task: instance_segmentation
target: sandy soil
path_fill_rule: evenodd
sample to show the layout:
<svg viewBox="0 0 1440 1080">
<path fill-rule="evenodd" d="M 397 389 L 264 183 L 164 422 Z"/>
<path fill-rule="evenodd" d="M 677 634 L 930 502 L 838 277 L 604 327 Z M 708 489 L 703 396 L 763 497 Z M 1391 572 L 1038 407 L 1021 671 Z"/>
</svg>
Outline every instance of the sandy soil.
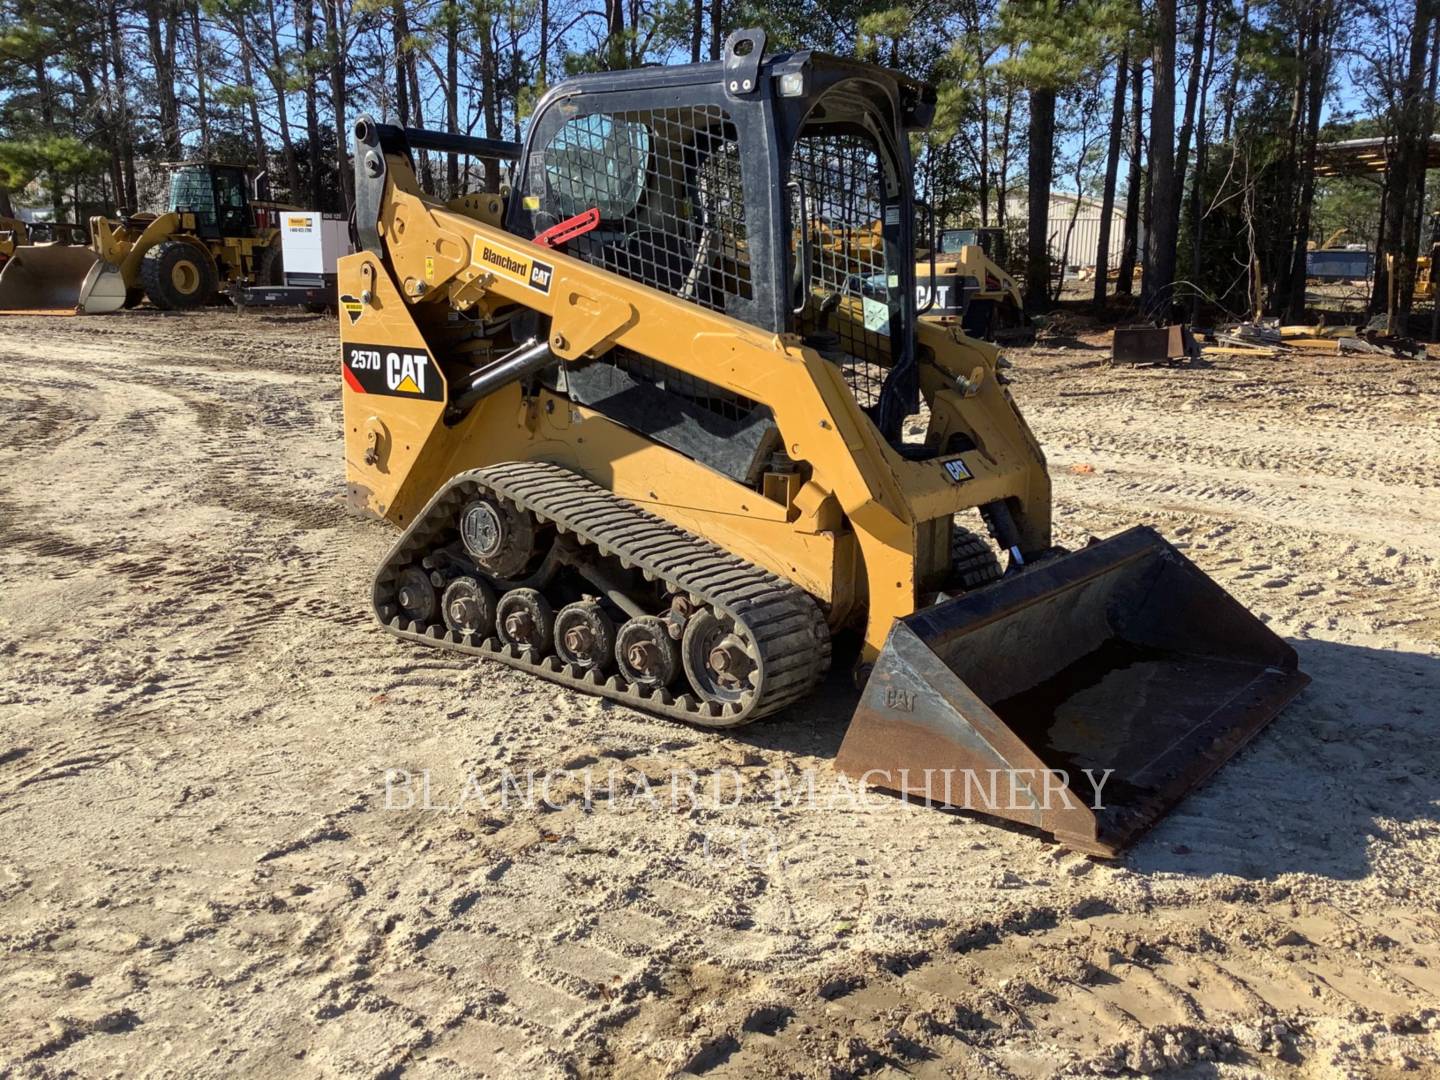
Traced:
<svg viewBox="0 0 1440 1080">
<path fill-rule="evenodd" d="M 1172 1071 L 1177 1077 L 1440 1075 L 1440 369 L 1434 361 L 1307 359 L 1223 362 L 1193 370 L 1111 370 L 1085 341 L 1057 340 L 1016 356 L 1015 389 L 1052 457 L 1062 541 L 1149 520 L 1299 648 L 1315 684 L 1246 751 L 1117 863 L 1092 862 L 1026 832 L 887 800 L 859 810 L 837 797 L 832 763 L 852 700 L 838 680 L 809 707 L 734 735 L 709 735 L 570 694 L 504 670 L 422 652 L 383 635 L 367 618 L 368 577 L 392 533 L 342 510 L 338 378 L 328 322 L 226 313 L 0 321 L 0 1075 L 451 1075 L 1006 1076 Z M 526 769 L 569 768 L 547 809 L 522 800 Z M 670 798 L 675 769 L 699 777 L 701 802 Z M 778 783 L 796 794 L 812 776 L 820 799 L 773 798 Z"/>
</svg>

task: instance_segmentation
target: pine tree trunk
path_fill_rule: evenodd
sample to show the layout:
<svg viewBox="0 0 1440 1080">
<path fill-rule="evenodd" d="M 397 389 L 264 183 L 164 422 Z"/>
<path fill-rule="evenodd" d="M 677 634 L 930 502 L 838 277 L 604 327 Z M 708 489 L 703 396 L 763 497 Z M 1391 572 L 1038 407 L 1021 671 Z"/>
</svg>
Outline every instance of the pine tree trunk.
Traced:
<svg viewBox="0 0 1440 1080">
<path fill-rule="evenodd" d="M 710 0 L 710 21 L 711 25 L 710 60 L 714 61 L 722 58 L 724 45 L 722 0 Z"/>
<path fill-rule="evenodd" d="M 1239 74 L 1249 26 L 1250 0 L 1242 0 L 1241 16 L 1237 32 L 1235 55 L 1231 67 L 1230 79 L 1225 99 L 1225 110 L 1223 126 L 1222 143 L 1227 145 L 1231 142 L 1233 120 L 1238 92 Z"/>
<path fill-rule="evenodd" d="M 459 11 L 455 0 L 446 0 L 445 16 L 446 60 L 446 84 L 445 88 L 446 128 L 450 134 L 459 134 L 458 100 Z M 447 156 L 446 169 L 447 196 L 453 199 L 461 194 L 459 155 L 452 153 Z"/>
<path fill-rule="evenodd" d="M 1218 26 L 1220 21 L 1218 17 L 1211 20 L 1206 65 L 1201 87 L 1196 144 L 1196 166 L 1190 189 L 1191 246 L 1190 281 L 1198 285 L 1201 277 L 1204 230 L 1203 195 L 1209 151 L 1208 138 L 1208 104 L 1217 55 Z M 1197 286 L 1192 292 L 1189 321 L 1193 324 L 1198 322 L 1201 296 Z"/>
<path fill-rule="evenodd" d="M 200 19 L 199 0 L 189 0 L 188 7 L 191 34 L 194 51 L 197 104 L 196 110 L 200 136 L 200 156 L 208 159 L 210 152 L 209 118 L 208 113 L 203 38 Z"/>
<path fill-rule="evenodd" d="M 1382 310 L 1388 307 L 1388 297 L 1392 288 L 1396 299 L 1390 333 L 1407 335 L 1415 281 L 1415 260 L 1419 252 L 1419 226 L 1413 211 L 1418 202 L 1423 202 L 1425 170 L 1429 136 L 1434 124 L 1434 101 L 1426 99 L 1426 69 L 1431 50 L 1430 36 L 1437 20 L 1438 0 L 1419 0 L 1406 70 L 1401 83 L 1401 95 L 1395 111 L 1395 150 L 1386 180 L 1386 213 L 1383 254 L 1377 253 L 1377 293 L 1383 283 L 1385 291 L 1380 293 Z M 1393 286 L 1384 271 L 1384 253 L 1394 258 Z"/>
<path fill-rule="evenodd" d="M 325 204 L 325 186 L 321 180 L 322 160 L 318 112 L 318 98 L 316 73 L 307 62 L 305 73 L 305 113 L 307 148 L 306 158 L 310 181 L 309 199 L 311 207 L 318 210 L 323 209 Z M 312 56 L 316 48 L 316 24 L 313 0 L 298 0 L 300 6 L 302 41 L 307 59 Z"/>
<path fill-rule="evenodd" d="M 1141 304 L 1144 317 L 1169 321 L 1177 253 L 1178 211 L 1176 188 L 1174 113 L 1175 106 L 1176 18 L 1176 0 L 1157 0 L 1155 12 L 1155 39 L 1152 60 L 1153 68 L 1149 146 L 1150 166 L 1149 202 L 1151 209 L 1149 226 L 1146 238 Z"/>
<path fill-rule="evenodd" d="M 1116 66 L 1108 147 L 1098 233 L 1095 269 L 1094 307 L 1098 310 L 1104 307 L 1108 286 L 1109 252 L 1121 147 L 1123 139 L 1129 56 L 1128 47 L 1122 47 Z"/>
<path fill-rule="evenodd" d="M 139 207 L 134 162 L 134 142 L 129 113 L 128 91 L 122 41 L 118 20 L 118 0 L 112 0 L 107 6 L 109 33 L 110 60 L 114 78 L 117 113 L 116 119 L 118 136 L 120 140 L 120 156 L 124 179 L 123 194 L 117 191 L 117 196 L 132 213 Z"/>
<path fill-rule="evenodd" d="M 253 76 L 254 57 L 247 26 L 242 22 L 237 28 L 241 41 L 241 68 L 243 85 L 249 91 L 248 96 L 251 131 L 256 163 L 262 171 L 268 169 L 268 153 L 258 107 L 258 95 Z"/>
<path fill-rule="evenodd" d="M 1299 168 L 1301 181 L 1297 200 L 1286 310 L 1286 317 L 1290 323 L 1302 323 L 1305 317 L 1308 246 L 1315 189 L 1315 173 L 1318 137 L 1325 86 L 1328 75 L 1328 33 L 1325 28 L 1329 18 L 1328 4 L 1326 9 L 1313 15 L 1307 38 L 1307 113 Z"/>
<path fill-rule="evenodd" d="M 991 180 L 989 133 L 989 85 L 985 75 L 984 58 L 977 55 L 979 76 L 980 127 L 978 171 L 981 227 L 988 227 Z M 980 35 L 976 34 L 977 42 Z"/>
<path fill-rule="evenodd" d="M 1144 58 L 1137 54 L 1132 64 L 1130 79 L 1131 105 L 1131 141 L 1127 179 L 1127 194 L 1121 257 L 1118 269 L 1116 295 L 1133 296 L 1135 267 L 1138 260 L 1142 197 L 1143 112 L 1144 76 Z"/>
<path fill-rule="evenodd" d="M 1002 121 L 1001 156 L 1000 168 L 996 184 L 997 226 L 1003 230 L 1006 226 L 1008 215 L 1009 178 L 1013 109 L 1015 93 L 1013 87 L 1007 85 L 1004 111 Z"/>
<path fill-rule="evenodd" d="M 148 0 L 147 13 L 147 32 L 156 89 L 162 145 L 167 159 L 173 161 L 180 160 L 183 156 L 179 123 L 179 107 L 175 91 L 176 77 L 174 62 L 178 20 L 174 0 Z"/>
<path fill-rule="evenodd" d="M 622 68 L 628 65 L 628 52 L 625 39 L 625 0 L 606 0 L 607 36 L 605 46 L 605 53 L 607 60 L 607 67 L 612 70 Z"/>
<path fill-rule="evenodd" d="M 486 128 L 486 136 L 490 138 L 500 138 L 500 128 L 496 86 L 498 78 L 496 53 L 489 25 L 483 25 L 478 36 L 481 54 L 481 108 Z M 499 190 L 500 177 L 497 164 L 488 158 L 483 161 L 486 191 L 494 192 Z"/>
<path fill-rule="evenodd" d="M 346 54 L 345 25 L 339 6 L 344 0 L 322 0 L 330 65 L 329 77 L 336 139 L 336 149 L 340 186 L 343 199 L 343 211 L 347 216 L 354 206 L 354 178 L 348 156 L 349 137 L 345 116 L 347 99 L 346 90 L 345 61 Z"/>
<path fill-rule="evenodd" d="M 1202 64 L 1205 48 L 1207 28 L 1207 0 L 1196 0 L 1191 43 L 1191 57 L 1188 75 L 1183 119 L 1175 163 L 1174 198 L 1173 214 L 1178 225 L 1196 113 L 1199 104 Z"/>
<path fill-rule="evenodd" d="M 405 40 L 409 34 L 406 10 L 406 0 L 393 0 L 391 25 L 392 29 L 392 43 L 394 55 L 394 82 L 396 123 L 403 127 L 410 123 L 409 84 L 408 73 L 405 61 Z"/>
<path fill-rule="evenodd" d="M 1026 287 L 1026 307 L 1032 314 L 1049 309 L 1050 271 L 1049 240 L 1049 208 L 1054 158 L 1054 130 L 1056 91 L 1048 87 L 1029 91 L 1028 162 L 1028 208 Z"/>
<path fill-rule="evenodd" d="M 269 42 L 271 49 L 270 77 L 275 96 L 275 109 L 281 136 L 287 186 L 291 199 L 301 198 L 302 186 L 297 155 L 289 121 L 287 74 L 274 7 L 272 3 L 268 6 L 269 18 Z"/>
</svg>

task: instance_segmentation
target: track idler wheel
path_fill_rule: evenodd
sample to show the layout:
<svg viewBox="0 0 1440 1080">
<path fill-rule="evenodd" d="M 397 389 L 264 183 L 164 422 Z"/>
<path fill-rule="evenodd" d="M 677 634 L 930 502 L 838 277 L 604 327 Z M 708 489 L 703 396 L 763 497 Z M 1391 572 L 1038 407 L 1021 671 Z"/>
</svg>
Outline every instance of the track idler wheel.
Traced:
<svg viewBox="0 0 1440 1080">
<path fill-rule="evenodd" d="M 458 524 L 462 542 L 466 550 L 481 568 L 494 577 L 505 580 L 521 579 L 537 559 L 536 524 L 530 516 L 491 498 L 481 497 L 468 502 L 460 512 Z"/>
<path fill-rule="evenodd" d="M 670 635 L 668 623 L 657 616 L 642 616 L 626 621 L 618 630 L 615 640 L 615 656 L 620 672 L 628 681 L 650 688 L 663 688 L 672 684 L 682 668 L 678 645 Z"/>
<path fill-rule="evenodd" d="M 400 573 L 397 584 L 396 599 L 405 618 L 424 627 L 434 622 L 438 607 L 438 598 L 427 571 L 412 565 Z"/>
<path fill-rule="evenodd" d="M 554 614 L 550 604 L 541 593 L 534 589 L 522 588 L 508 591 L 499 600 L 496 609 L 496 632 L 502 642 L 531 652 L 536 658 L 549 653 L 553 642 Z"/>
<path fill-rule="evenodd" d="M 566 605 L 555 617 L 554 632 L 556 653 L 564 662 L 584 670 L 594 670 L 602 674 L 613 665 L 616 633 L 613 622 L 597 602 L 590 599 Z"/>
<path fill-rule="evenodd" d="M 488 584 L 476 578 L 465 576 L 451 581 L 445 590 L 441 599 L 441 610 L 445 625 L 456 635 L 480 641 L 487 637 L 494 628 L 497 602 L 494 592 Z"/>
<path fill-rule="evenodd" d="M 691 685 L 703 700 L 725 704 L 737 702 L 755 689 L 758 665 L 744 641 L 710 611 L 699 611 L 687 621 L 681 644 L 684 668 Z"/>
</svg>

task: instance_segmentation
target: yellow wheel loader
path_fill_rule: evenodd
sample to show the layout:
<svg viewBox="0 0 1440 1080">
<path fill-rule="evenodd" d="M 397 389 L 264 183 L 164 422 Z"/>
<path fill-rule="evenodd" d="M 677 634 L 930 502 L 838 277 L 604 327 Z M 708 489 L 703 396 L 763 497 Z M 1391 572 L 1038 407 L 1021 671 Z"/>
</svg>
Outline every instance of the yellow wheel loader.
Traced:
<svg viewBox="0 0 1440 1080">
<path fill-rule="evenodd" d="M 735 728 L 805 700 L 847 641 L 862 691 L 836 766 L 870 786 L 1024 822 L 1086 852 L 1113 854 L 1224 761 L 1305 686 L 1294 651 L 1154 532 L 1141 526 L 1068 554 L 1051 545 L 1051 490 L 1043 455 L 1011 396 L 996 348 L 917 315 L 909 134 L 930 122 L 935 91 L 895 72 L 814 52 L 765 55 L 763 31 L 737 31 L 716 63 L 578 76 L 551 90 L 537 106 L 524 147 L 360 121 L 354 127 L 357 253 L 338 263 L 347 488 L 352 501 L 403 530 L 372 581 L 377 620 L 410 646 L 496 661 L 569 688 L 697 727 Z M 512 186 L 443 203 L 421 193 L 411 153 L 418 148 L 516 159 Z M 829 241 L 883 223 L 861 266 L 853 244 Z"/>
<path fill-rule="evenodd" d="M 256 171 L 244 166 L 190 162 L 170 165 L 167 210 L 160 214 L 139 213 L 115 221 L 99 215 L 90 219 L 90 247 L 20 246 L 0 276 L 0 311 L 36 311 L 60 314 L 103 314 L 139 303 L 144 298 L 165 311 L 202 307 L 230 283 L 273 285 L 282 282 L 281 252 L 275 213 L 284 207 L 251 199 Z"/>
</svg>

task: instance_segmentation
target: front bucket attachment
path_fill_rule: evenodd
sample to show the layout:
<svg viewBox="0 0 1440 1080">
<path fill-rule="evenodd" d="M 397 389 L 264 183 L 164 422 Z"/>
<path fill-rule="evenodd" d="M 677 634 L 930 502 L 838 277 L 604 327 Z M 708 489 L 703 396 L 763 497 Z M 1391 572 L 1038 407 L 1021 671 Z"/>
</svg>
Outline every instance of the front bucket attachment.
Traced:
<svg viewBox="0 0 1440 1080">
<path fill-rule="evenodd" d="M 1052 833 L 1062 844 L 1091 854 L 1114 855 L 1234 754 L 1308 683 L 1291 648 L 1152 529 L 1139 527 L 895 622 L 836 758 L 838 770 L 871 786 L 1016 821 Z"/>
<path fill-rule="evenodd" d="M 65 245 L 21 246 L 0 272 L 0 312 L 59 314 L 102 314 L 117 310 L 124 305 L 126 291 L 122 276 L 114 267 L 100 260 L 91 248 Z"/>
</svg>

